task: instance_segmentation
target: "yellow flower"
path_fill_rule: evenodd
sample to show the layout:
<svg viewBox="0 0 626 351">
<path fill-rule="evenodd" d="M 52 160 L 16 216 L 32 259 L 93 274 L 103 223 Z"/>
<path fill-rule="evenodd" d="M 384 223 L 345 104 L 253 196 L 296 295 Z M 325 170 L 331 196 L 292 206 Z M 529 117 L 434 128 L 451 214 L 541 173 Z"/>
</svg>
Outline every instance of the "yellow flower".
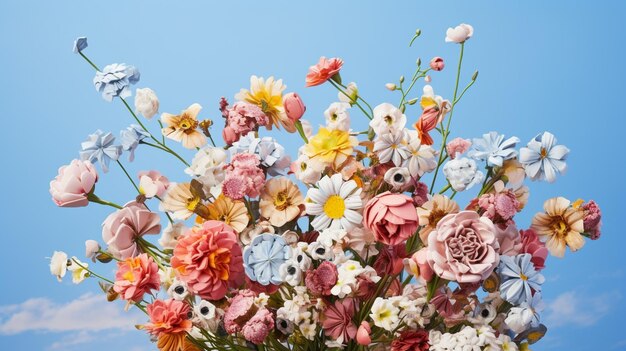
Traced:
<svg viewBox="0 0 626 351">
<path fill-rule="evenodd" d="M 566 245 L 572 251 L 576 251 L 583 247 L 585 242 L 584 238 L 581 234 L 584 230 L 583 221 L 584 215 L 583 211 L 570 207 L 570 201 L 562 197 L 555 197 L 547 200 L 544 204 L 544 209 L 546 213 L 537 213 L 533 219 L 531 228 L 546 242 L 546 246 L 552 255 L 559 257 L 564 257 Z"/>
<path fill-rule="evenodd" d="M 266 183 L 261 193 L 259 205 L 260 214 L 267 219 L 273 226 L 280 227 L 291 221 L 299 216 L 303 207 L 303 198 L 301 193 L 297 186 L 287 178 L 273 178 Z"/>
<path fill-rule="evenodd" d="M 198 123 L 197 116 L 202 108 L 199 104 L 194 103 L 178 115 L 174 115 L 167 113 L 162 114 L 161 119 L 165 126 L 162 130 L 163 135 L 164 135 L 171 139 L 182 143 L 185 148 L 192 149 L 201 147 L 206 144 L 206 137 L 198 129 L 199 121 Z"/>
<path fill-rule="evenodd" d="M 282 94 L 286 87 L 282 82 L 282 79 L 274 80 L 274 77 L 270 77 L 266 80 L 262 77 L 258 77 L 253 75 L 250 79 L 250 90 L 242 89 L 234 98 L 245 101 L 259 106 L 268 117 L 270 121 L 266 127 L 270 131 L 274 124 L 277 128 L 281 123 L 287 131 L 292 133 L 296 131 L 294 123 L 288 118 L 284 110 Z"/>
<path fill-rule="evenodd" d="M 324 165 L 331 165 L 337 167 L 347 160 L 352 153 L 355 146 L 358 145 L 358 140 L 347 132 L 340 130 L 329 130 L 322 127 L 317 134 L 309 138 L 309 142 L 304 147 L 304 153 L 311 161 L 321 163 Z"/>
<path fill-rule="evenodd" d="M 234 201 L 221 193 L 216 200 L 212 204 L 208 205 L 209 219 L 221 221 L 232 227 L 237 233 L 241 233 L 247 226 L 249 222 L 249 218 L 245 204 L 241 201 Z"/>
</svg>

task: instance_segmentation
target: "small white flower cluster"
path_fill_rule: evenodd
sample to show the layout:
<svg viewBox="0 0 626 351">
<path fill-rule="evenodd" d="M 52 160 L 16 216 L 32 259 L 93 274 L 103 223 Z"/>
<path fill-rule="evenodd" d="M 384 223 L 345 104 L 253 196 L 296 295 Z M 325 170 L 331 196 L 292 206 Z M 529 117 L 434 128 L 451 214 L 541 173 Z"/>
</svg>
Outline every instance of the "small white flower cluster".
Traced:
<svg viewBox="0 0 626 351">
<path fill-rule="evenodd" d="M 470 326 L 466 326 L 457 333 L 442 333 L 436 330 L 431 330 L 429 335 L 430 351 L 483 351 L 487 350 L 492 351 L 500 350 L 517 351 L 518 349 L 517 345 L 512 341 L 508 335 L 501 334 L 496 338 L 494 330 L 488 326 L 483 326 L 479 328 L 475 328 Z"/>
<path fill-rule="evenodd" d="M 423 297 L 414 298 L 422 293 L 417 291 L 417 287 L 408 285 L 403 291 L 403 295 L 386 298 L 377 297 L 372 306 L 370 316 L 375 325 L 388 331 L 394 331 L 402 323 L 412 328 L 423 327 L 427 323 L 434 312 L 433 306 L 426 303 L 426 299 Z"/>
<path fill-rule="evenodd" d="M 220 193 L 220 191 L 216 191 L 215 187 L 220 187 L 225 177 L 224 167 L 226 164 L 228 155 L 226 151 L 222 148 L 206 146 L 197 152 L 192 161 L 191 166 L 185 169 L 185 173 L 195 178 L 202 183 L 205 194 Z"/>
<path fill-rule="evenodd" d="M 287 296 L 281 291 L 284 299 L 284 303 L 282 307 L 277 310 L 276 314 L 277 320 L 276 324 L 278 329 L 285 334 L 288 334 L 297 328 L 303 336 L 309 340 L 313 340 L 317 334 L 317 325 L 319 321 L 319 315 L 317 311 L 322 309 L 323 303 L 321 299 L 312 298 L 307 292 L 307 288 L 303 286 L 297 286 L 293 289 L 294 293 L 291 297 Z"/>
<path fill-rule="evenodd" d="M 366 277 L 376 284 L 380 279 L 375 270 L 369 266 L 362 267 L 358 261 L 348 260 L 337 265 L 338 277 L 336 284 L 331 290 L 331 294 L 340 298 L 343 298 L 352 293 L 357 289 L 357 276 Z"/>
</svg>

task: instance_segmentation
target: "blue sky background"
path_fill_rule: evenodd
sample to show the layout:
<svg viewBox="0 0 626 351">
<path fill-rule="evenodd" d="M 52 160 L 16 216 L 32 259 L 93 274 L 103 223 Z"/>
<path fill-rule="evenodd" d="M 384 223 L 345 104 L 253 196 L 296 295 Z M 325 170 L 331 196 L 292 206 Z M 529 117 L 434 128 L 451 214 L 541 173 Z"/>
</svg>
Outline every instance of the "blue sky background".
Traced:
<svg viewBox="0 0 626 351">
<path fill-rule="evenodd" d="M 117 134 L 132 121 L 120 102 L 105 103 L 92 85 L 93 70 L 70 50 L 75 36 L 89 36 L 88 56 L 101 66 L 118 61 L 138 66 L 142 74 L 138 87 L 154 88 L 161 100 L 161 112 L 177 112 L 196 101 L 205 107 L 202 116 L 220 121 L 217 106 L 220 96 L 231 98 L 242 87 L 248 87 L 250 75 L 282 77 L 290 90 L 299 92 L 308 106 L 306 118 L 316 124 L 323 123 L 322 113 L 337 96 L 330 86 L 304 89 L 306 69 L 322 55 L 342 57 L 346 62 L 342 74 L 345 81 L 356 81 L 363 96 L 372 104 L 398 101 L 399 97 L 383 88 L 386 83 L 411 74 L 418 55 L 426 62 L 435 54 L 447 61 L 446 70 L 432 75 L 435 92 L 450 99 L 459 46 L 444 43 L 445 30 L 462 22 L 473 24 L 476 33 L 466 46 L 463 80 L 468 81 L 475 68 L 481 71 L 477 82 L 457 107 L 451 136 L 476 137 L 491 130 L 520 137 L 524 142 L 547 129 L 571 149 L 568 173 L 552 185 L 533 183 L 526 211 L 517 218 L 520 227 L 526 227 L 545 199 L 559 195 L 572 198 L 595 199 L 602 207 L 605 219 L 602 239 L 561 260 L 550 257 L 543 292 L 548 307 L 543 316 L 550 332 L 535 350 L 626 350 L 622 322 L 626 312 L 625 295 L 624 234 L 621 224 L 624 175 L 623 152 L 624 114 L 618 104 L 623 100 L 625 71 L 622 35 L 625 5 L 578 1 L 507 3 L 492 0 L 475 4 L 458 1 L 432 2 L 400 1 L 382 5 L 358 1 L 268 2 L 236 1 L 229 4 L 192 1 L 181 4 L 163 1 L 38 1 L 0 2 L 0 65 L 4 84 L 0 84 L 0 114 L 5 129 L 0 140 L 4 158 L 0 179 L 5 186 L 2 195 L 3 250 L 1 256 L 0 349 L 45 350 L 154 350 L 144 333 L 132 330 L 142 315 L 123 312 L 122 305 L 104 303 L 94 280 L 74 287 L 69 279 L 60 284 L 49 274 L 46 258 L 59 249 L 83 258 L 85 239 L 100 239 L 100 223 L 111 210 L 97 205 L 79 209 L 58 209 L 49 199 L 48 184 L 58 167 L 77 157 L 81 141 L 98 128 Z M 135 163 L 126 166 L 133 172 L 156 167 L 173 180 L 187 179 L 175 158 L 143 148 L 137 151 Z M 122 204 L 133 197 L 133 190 L 114 163 L 109 174 L 102 174 L 97 188 L 100 196 Z M 300 142 L 297 135 L 283 135 L 280 140 L 294 153 Z M 417 27 L 424 33 L 411 49 L 406 45 Z M 365 120 L 354 108 L 352 120 L 358 130 Z M 406 114 L 414 122 L 419 114 L 417 106 Z M 100 273 L 111 274 L 112 266 L 95 266 Z M 158 131 L 155 119 L 149 126 Z M 181 151 L 189 160 L 193 153 Z"/>
</svg>

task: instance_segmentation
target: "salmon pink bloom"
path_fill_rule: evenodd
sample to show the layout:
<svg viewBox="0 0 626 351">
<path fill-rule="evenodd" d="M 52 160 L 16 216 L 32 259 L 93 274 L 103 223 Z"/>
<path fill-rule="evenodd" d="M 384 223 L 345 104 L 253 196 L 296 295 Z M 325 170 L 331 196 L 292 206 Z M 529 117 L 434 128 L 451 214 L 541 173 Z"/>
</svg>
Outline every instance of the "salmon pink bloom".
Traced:
<svg viewBox="0 0 626 351">
<path fill-rule="evenodd" d="M 127 204 L 121 209 L 111 214 L 107 217 L 102 225 L 102 237 L 104 242 L 108 244 L 108 251 L 115 257 L 122 260 L 142 253 L 141 248 L 137 246 L 137 242 L 144 234 L 157 234 L 161 231 L 160 218 L 158 214 L 147 209 L 144 205 L 133 201 Z"/>
<path fill-rule="evenodd" d="M 352 319 L 355 313 L 355 300 L 351 298 L 344 298 L 346 299 L 336 301 L 333 305 L 329 305 L 324 311 L 324 319 L 322 325 L 325 335 L 340 344 L 345 344 L 356 337 L 357 333 L 357 328 Z"/>
<path fill-rule="evenodd" d="M 198 227 L 192 228 L 179 238 L 177 245 L 174 249 L 171 265 L 175 269 L 177 277 L 186 283 L 191 291 L 204 299 L 213 300 L 218 300 L 224 297 L 229 287 L 234 288 L 242 284 L 244 280 L 244 273 L 241 248 L 238 244 L 236 234 L 231 227 L 220 221 L 208 220 Z"/>
<path fill-rule="evenodd" d="M 331 79 L 334 75 L 338 74 L 343 64 L 343 60 L 336 58 L 332 58 L 328 59 L 325 57 L 321 57 L 319 61 L 316 65 L 311 66 L 308 73 L 306 77 L 306 86 L 308 87 L 320 85 L 324 83 L 329 79 Z"/>
<path fill-rule="evenodd" d="M 169 299 L 167 300 L 157 300 L 147 306 L 147 313 L 150 319 L 148 324 L 143 325 L 144 329 L 158 338 L 157 346 L 159 350 L 170 351 L 183 350 L 184 348 L 186 333 L 192 329 L 192 321 L 187 317 L 190 313 L 190 307 L 186 302 Z"/>
<path fill-rule="evenodd" d="M 374 233 L 376 240 L 388 245 L 396 245 L 401 243 L 410 237 L 416 230 L 418 226 L 418 216 L 412 198 L 402 194 L 384 192 L 371 199 L 367 204 L 364 210 L 363 217 L 363 224 Z"/>
<path fill-rule="evenodd" d="M 160 280 L 158 272 L 158 267 L 154 260 L 144 253 L 138 256 L 121 261 L 117 263 L 118 268 L 115 277 L 115 282 L 114 289 L 124 300 L 138 302 L 143 299 L 144 294 L 149 293 L 153 290 L 159 290 L 160 286 Z"/>
<path fill-rule="evenodd" d="M 431 145 L 435 142 L 429 134 L 429 132 L 435 128 L 440 121 L 440 116 L 443 116 L 436 107 L 430 107 L 425 109 L 420 117 L 414 126 L 418 132 L 418 137 L 423 145 Z"/>
<path fill-rule="evenodd" d="M 357 331 L 356 338 L 358 344 L 361 345 L 366 346 L 370 344 L 372 340 L 371 339 L 370 335 L 371 331 L 371 328 L 367 322 L 363 321 L 359 327 Z"/>
<path fill-rule="evenodd" d="M 294 122 L 300 120 L 306 110 L 306 107 L 303 102 L 300 96 L 296 93 L 287 93 L 283 98 L 283 104 L 287 117 Z"/>
</svg>

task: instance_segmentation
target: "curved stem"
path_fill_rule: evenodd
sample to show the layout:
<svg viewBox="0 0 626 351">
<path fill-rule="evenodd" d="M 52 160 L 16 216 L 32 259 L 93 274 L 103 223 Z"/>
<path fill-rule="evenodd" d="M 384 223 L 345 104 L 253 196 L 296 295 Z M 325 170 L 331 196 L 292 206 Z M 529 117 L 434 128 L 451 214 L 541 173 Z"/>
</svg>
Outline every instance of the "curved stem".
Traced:
<svg viewBox="0 0 626 351">
<path fill-rule="evenodd" d="M 112 202 L 101 199 L 99 197 L 92 193 L 91 193 L 89 194 L 88 195 L 88 199 L 90 202 L 99 203 L 97 204 L 107 205 L 118 209 L 122 209 L 123 207 L 119 205 Z"/>
<path fill-rule="evenodd" d="M 138 186 L 137 186 L 135 182 L 122 164 L 118 159 L 117 161 L 116 161 L 125 174 L 136 190 L 138 194 L 142 194 L 141 193 Z"/>
<path fill-rule="evenodd" d="M 74 259 L 71 260 L 80 267 L 88 272 L 89 272 L 89 274 L 98 278 L 111 284 L 115 284 L 114 282 L 92 271 L 88 268 L 85 266 L 84 266 L 76 260 Z"/>
<path fill-rule="evenodd" d="M 354 102 L 354 103 L 364 114 L 367 118 L 371 120 L 373 117 L 372 118 L 373 112 L 371 116 L 358 102 L 359 99 L 365 103 L 367 106 L 367 104 L 357 93 L 357 98 Z M 337 83 L 332 80 L 328 80 L 338 91 L 344 95 L 349 98 L 351 98 Z M 371 111 L 371 106 L 370 109 Z"/>
</svg>

